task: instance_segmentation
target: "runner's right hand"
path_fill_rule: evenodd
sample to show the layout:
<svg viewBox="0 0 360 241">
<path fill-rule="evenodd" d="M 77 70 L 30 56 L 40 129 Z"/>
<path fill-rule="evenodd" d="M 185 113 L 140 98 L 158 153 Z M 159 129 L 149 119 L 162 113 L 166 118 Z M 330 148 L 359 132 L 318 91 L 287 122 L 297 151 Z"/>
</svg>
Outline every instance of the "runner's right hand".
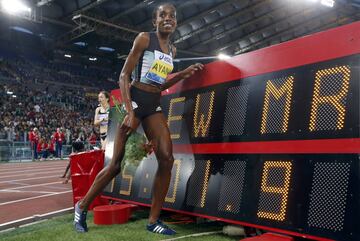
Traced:
<svg viewBox="0 0 360 241">
<path fill-rule="evenodd" d="M 125 117 L 123 123 L 124 126 L 126 131 L 127 135 L 130 135 L 132 131 L 133 131 L 138 127 L 136 126 L 135 113 L 132 111 L 130 111 Z"/>
</svg>

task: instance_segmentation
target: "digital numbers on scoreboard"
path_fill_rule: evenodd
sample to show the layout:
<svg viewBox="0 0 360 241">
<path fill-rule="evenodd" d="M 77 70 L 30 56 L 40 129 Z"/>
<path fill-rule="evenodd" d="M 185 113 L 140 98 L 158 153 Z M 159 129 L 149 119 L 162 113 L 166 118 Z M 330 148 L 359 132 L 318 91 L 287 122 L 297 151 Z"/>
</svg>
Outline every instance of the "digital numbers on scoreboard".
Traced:
<svg viewBox="0 0 360 241">
<path fill-rule="evenodd" d="M 164 206 L 168 208 L 250 223 L 289 230 L 315 234 L 323 234 L 343 240 L 358 240 L 352 238 L 359 234 L 351 233 L 357 224 L 357 220 L 359 213 L 359 195 L 355 183 L 359 183 L 359 177 L 350 171 L 359 169 L 358 155 L 260 155 L 195 155 L 195 160 L 187 159 L 182 155 L 175 154 L 176 161 L 173 167 L 171 184 L 166 197 Z M 131 173 L 122 172 L 116 180 L 108 195 L 118 198 L 142 203 L 151 204 L 151 190 L 154 176 L 157 166 L 156 159 L 152 156 Z M 128 180 L 134 180 L 133 186 Z"/>
<path fill-rule="evenodd" d="M 272 220 L 284 221 L 286 212 L 289 189 L 291 176 L 291 172 L 292 162 L 288 161 L 266 161 L 264 164 L 262 177 L 261 182 L 261 194 L 259 200 L 259 206 L 257 214 L 258 218 L 274 219 Z"/>
<path fill-rule="evenodd" d="M 163 96 L 163 106 L 166 110 L 172 139 L 174 144 L 206 143 L 273 140 L 319 139 L 330 138 L 346 138 L 359 137 L 359 71 L 357 66 L 359 62 L 359 55 L 345 58 L 286 70 L 252 77 L 217 85 L 185 92 L 175 95 Z"/>
</svg>

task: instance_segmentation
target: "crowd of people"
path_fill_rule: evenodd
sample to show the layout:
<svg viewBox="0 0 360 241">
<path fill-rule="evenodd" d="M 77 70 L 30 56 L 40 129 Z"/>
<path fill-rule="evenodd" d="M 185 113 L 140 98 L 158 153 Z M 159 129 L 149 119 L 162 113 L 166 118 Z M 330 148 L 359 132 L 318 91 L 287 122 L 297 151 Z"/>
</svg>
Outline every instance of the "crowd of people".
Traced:
<svg viewBox="0 0 360 241">
<path fill-rule="evenodd" d="M 84 95 L 80 91 L 66 90 L 67 94 L 64 99 L 62 93 L 52 93 L 44 91 L 34 91 L 25 86 L 7 85 L 0 87 L 0 99 L 1 103 L 0 112 L 2 117 L 0 124 L 1 139 L 6 139 L 10 141 L 28 141 L 27 133 L 34 127 L 37 127 L 42 136 L 49 138 L 55 129 L 63 126 L 66 136 L 65 140 L 68 142 L 75 136 L 86 136 L 91 134 L 92 128 L 93 111 L 98 102 L 93 98 L 84 98 L 80 99 L 72 98 L 75 94 Z"/>
<path fill-rule="evenodd" d="M 13 56 L 3 53 L 3 50 L 0 45 L 0 76 L 10 77 L 16 79 L 18 83 L 24 84 L 33 83 L 37 84 L 52 83 L 61 83 L 64 85 L 74 85 L 97 88 L 102 85 L 102 89 L 113 89 L 116 85 L 117 73 L 112 72 L 111 70 L 93 66 L 81 65 L 77 63 L 69 63 L 64 60 L 59 59 L 53 60 L 48 60 L 39 57 L 32 61 L 29 52 L 26 56 L 23 54 L 18 54 Z"/>
<path fill-rule="evenodd" d="M 42 65 L 34 67 L 34 63 L 30 66 L 19 60 L 15 61 L 0 61 L 0 117 L 0 140 L 5 140 L 11 142 L 23 142 L 30 143 L 34 159 L 41 158 L 45 158 L 52 154 L 55 157 L 61 157 L 61 145 L 71 145 L 74 140 L 86 141 L 91 144 L 95 144 L 100 139 L 98 130 L 94 126 L 93 122 L 94 118 L 94 111 L 98 105 L 97 94 L 100 90 L 86 85 L 87 82 L 78 82 L 77 85 L 69 86 L 58 80 L 59 76 L 54 74 L 55 77 L 50 77 L 46 71 L 36 71 L 37 68 L 41 68 Z M 60 139 L 57 134 L 60 131 L 61 133 Z M 75 79 L 70 75 L 69 79 Z"/>
</svg>

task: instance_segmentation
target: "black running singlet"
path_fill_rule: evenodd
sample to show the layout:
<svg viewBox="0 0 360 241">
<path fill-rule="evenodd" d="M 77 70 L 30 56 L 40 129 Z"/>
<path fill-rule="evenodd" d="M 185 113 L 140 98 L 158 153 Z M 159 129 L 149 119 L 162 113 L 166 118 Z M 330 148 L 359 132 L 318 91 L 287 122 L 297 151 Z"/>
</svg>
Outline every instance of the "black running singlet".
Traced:
<svg viewBox="0 0 360 241">
<path fill-rule="evenodd" d="M 162 51 L 157 37 L 156 32 L 150 32 L 149 34 L 150 40 L 148 48 L 145 50 L 140 58 L 139 63 L 135 71 L 134 76 L 136 80 L 146 84 L 156 85 L 160 85 L 164 83 L 168 75 L 172 72 L 173 68 L 173 64 L 172 51 L 171 45 L 169 45 L 169 53 L 167 54 Z"/>
</svg>

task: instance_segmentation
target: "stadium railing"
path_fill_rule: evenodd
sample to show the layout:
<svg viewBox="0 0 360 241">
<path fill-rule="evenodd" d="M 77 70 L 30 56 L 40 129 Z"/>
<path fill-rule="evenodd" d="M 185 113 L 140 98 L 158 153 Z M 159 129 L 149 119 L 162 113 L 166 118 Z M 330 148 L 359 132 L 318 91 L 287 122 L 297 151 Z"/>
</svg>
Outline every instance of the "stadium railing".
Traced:
<svg viewBox="0 0 360 241">
<path fill-rule="evenodd" d="M 31 148 L 29 142 L 15 142 L 3 140 L 0 140 L 0 162 L 22 162 L 29 161 L 33 160 L 33 156 Z M 69 156 L 72 152 L 72 146 L 70 145 L 63 145 L 62 148 L 62 158 L 68 158 Z M 94 146 L 87 142 L 85 142 L 85 150 L 89 150 L 94 148 L 92 147 L 100 147 L 100 143 L 98 141 Z M 58 159 L 58 158 L 51 154 L 44 160 Z M 41 156 L 39 155 L 38 159 L 41 159 Z"/>
</svg>

